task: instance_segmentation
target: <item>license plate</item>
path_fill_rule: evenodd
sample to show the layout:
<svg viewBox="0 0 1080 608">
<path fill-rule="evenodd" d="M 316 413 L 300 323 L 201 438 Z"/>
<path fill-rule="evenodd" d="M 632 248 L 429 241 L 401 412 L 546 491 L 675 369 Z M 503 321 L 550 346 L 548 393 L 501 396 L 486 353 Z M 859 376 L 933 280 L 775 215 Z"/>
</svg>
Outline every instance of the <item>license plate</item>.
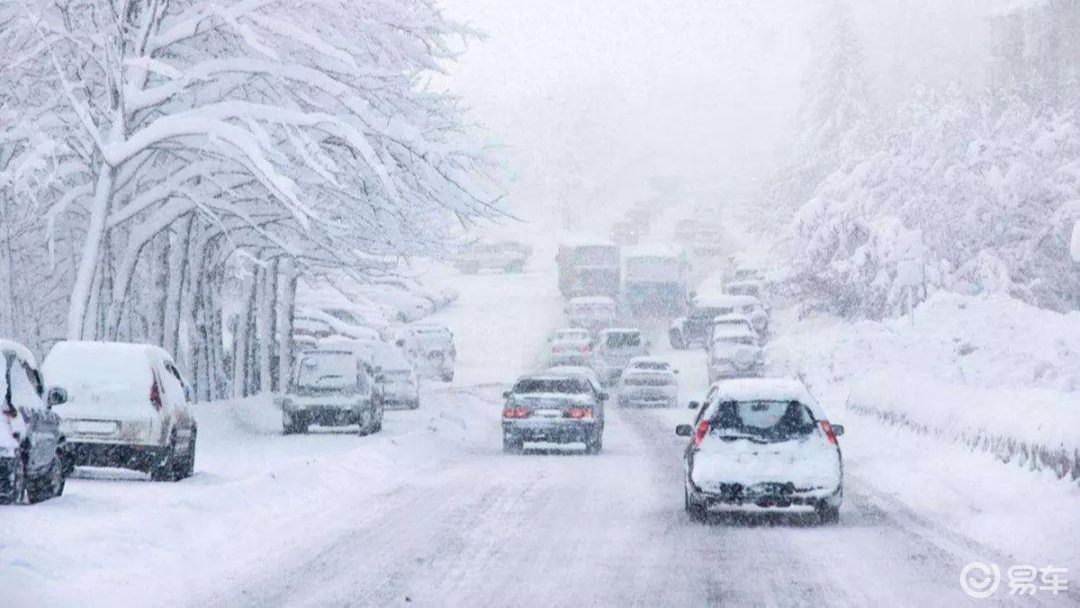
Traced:
<svg viewBox="0 0 1080 608">
<path fill-rule="evenodd" d="M 544 418 L 561 418 L 563 413 L 559 410 L 537 410 L 533 413 L 535 417 Z"/>
<path fill-rule="evenodd" d="M 75 421 L 74 426 L 74 432 L 86 434 L 111 434 L 117 431 L 117 423 L 108 421 Z"/>
</svg>

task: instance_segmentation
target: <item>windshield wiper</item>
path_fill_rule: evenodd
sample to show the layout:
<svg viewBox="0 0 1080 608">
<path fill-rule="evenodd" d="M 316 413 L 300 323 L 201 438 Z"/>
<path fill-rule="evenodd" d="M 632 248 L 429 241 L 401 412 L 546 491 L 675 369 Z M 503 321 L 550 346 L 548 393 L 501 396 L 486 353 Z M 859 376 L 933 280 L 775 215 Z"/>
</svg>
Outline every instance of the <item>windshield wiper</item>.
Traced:
<svg viewBox="0 0 1080 608">
<path fill-rule="evenodd" d="M 718 435 L 718 437 L 725 440 L 745 439 L 755 443 L 764 444 L 770 443 L 769 441 L 763 437 L 756 435 L 744 433 L 723 433 Z"/>
</svg>

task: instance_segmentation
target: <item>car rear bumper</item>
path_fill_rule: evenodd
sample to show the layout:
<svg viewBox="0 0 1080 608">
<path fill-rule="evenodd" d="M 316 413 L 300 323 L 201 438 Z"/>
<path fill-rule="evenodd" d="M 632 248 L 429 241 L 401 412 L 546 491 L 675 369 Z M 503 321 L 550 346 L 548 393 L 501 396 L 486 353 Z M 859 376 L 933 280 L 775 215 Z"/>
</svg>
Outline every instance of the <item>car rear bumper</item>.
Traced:
<svg viewBox="0 0 1080 608">
<path fill-rule="evenodd" d="M 639 407 L 665 407 L 669 406 L 676 401 L 676 396 L 672 395 L 660 396 L 624 395 L 619 395 L 619 404 L 624 406 Z"/>
<path fill-rule="evenodd" d="M 583 420 L 565 419 L 561 420 L 539 420 L 503 421 L 503 434 L 528 442 L 575 443 L 586 443 L 602 430 L 599 421 L 595 419 Z"/>
<path fill-rule="evenodd" d="M 361 406 L 356 405 L 350 406 L 315 405 L 285 409 L 285 414 L 294 420 L 302 421 L 307 425 L 332 426 L 343 426 L 360 423 L 362 414 L 373 409 L 373 404 L 365 404 Z"/>
<path fill-rule="evenodd" d="M 159 445 L 125 444 L 97 442 L 68 441 L 67 446 L 67 451 L 74 466 L 115 467 L 143 471 L 147 471 L 160 462 L 164 455 L 165 448 Z"/>
<path fill-rule="evenodd" d="M 842 502 L 842 483 L 832 487 L 810 488 L 796 488 L 790 483 L 764 483 L 747 486 L 738 483 L 722 484 L 710 484 L 709 489 L 702 489 L 688 481 L 688 488 L 697 503 L 704 505 L 707 509 L 757 512 L 774 510 L 795 512 L 812 510 L 824 507 L 839 507 Z"/>
</svg>

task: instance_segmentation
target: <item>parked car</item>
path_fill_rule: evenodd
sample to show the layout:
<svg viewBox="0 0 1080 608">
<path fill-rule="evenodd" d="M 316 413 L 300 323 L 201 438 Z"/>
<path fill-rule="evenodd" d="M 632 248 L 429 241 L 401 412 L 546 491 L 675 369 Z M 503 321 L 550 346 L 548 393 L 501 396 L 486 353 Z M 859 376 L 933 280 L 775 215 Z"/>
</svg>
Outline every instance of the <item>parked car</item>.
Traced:
<svg viewBox="0 0 1080 608">
<path fill-rule="evenodd" d="M 61 430 L 61 418 L 54 410 L 54 406 L 63 401 L 65 396 L 62 390 L 53 390 L 46 395 L 41 373 L 33 355 L 26 347 L 14 342 L 0 339 L 0 395 L 4 401 L 0 405 L 0 504 L 17 503 L 25 493 L 28 502 L 35 503 L 62 495 L 66 480 L 73 467 L 65 437 Z"/>
<path fill-rule="evenodd" d="M 507 240 L 506 242 L 477 242 L 464 246 L 454 261 L 454 266 L 464 273 L 469 274 L 475 274 L 483 270 L 501 270 L 508 273 L 515 273 L 522 272 L 525 268 L 532 251 L 531 247 Z"/>
<path fill-rule="evenodd" d="M 384 344 L 375 350 L 374 360 L 376 380 L 381 395 L 386 406 L 391 407 L 402 407 L 410 409 L 418 409 L 420 404 L 419 378 L 412 364 L 399 347 Z"/>
<path fill-rule="evenodd" d="M 764 353 L 759 343 L 759 337 L 755 332 L 744 327 L 719 327 L 714 329 L 708 353 L 708 377 L 710 383 L 723 379 L 758 376 L 764 365 Z"/>
<path fill-rule="evenodd" d="M 125 468 L 148 473 L 154 481 L 177 481 L 193 475 L 197 442 L 197 424 L 188 402 L 188 385 L 170 355 L 161 348 L 145 344 L 68 341 L 55 344 L 44 361 L 43 372 L 55 396 L 52 400 L 62 419 L 61 429 L 70 446 L 74 465 Z"/>
<path fill-rule="evenodd" d="M 458 292 L 451 288 L 445 288 L 426 285 L 413 278 L 398 276 L 386 276 L 372 279 L 373 284 L 391 286 L 427 299 L 431 302 L 436 309 L 443 308 L 458 299 Z"/>
<path fill-rule="evenodd" d="M 405 323 L 416 321 L 434 312 L 435 307 L 431 300 L 393 285 L 386 285 L 364 284 L 352 282 L 348 288 L 352 297 L 358 296 L 371 301 L 388 305 L 393 311 L 392 318 L 400 322 Z"/>
<path fill-rule="evenodd" d="M 591 334 L 616 324 L 618 317 L 617 305 L 613 299 L 605 296 L 591 296 L 585 297 L 571 298 L 565 309 L 569 324 L 573 328 L 587 329 Z"/>
<path fill-rule="evenodd" d="M 364 435 L 380 431 L 382 427 L 384 407 L 375 390 L 373 378 L 368 367 L 354 350 L 321 348 L 300 354 L 292 371 L 285 395 L 276 400 L 282 411 L 283 434 L 307 433 L 311 425 L 339 427 L 358 424 L 360 434 Z"/>
<path fill-rule="evenodd" d="M 722 333 L 732 328 L 744 328 L 754 332 L 759 338 L 759 344 L 764 344 L 763 338 L 756 330 L 750 318 L 742 314 L 733 313 L 717 316 L 713 321 L 712 327 L 709 332 L 709 338 L 708 343 L 711 344 L 714 333 L 718 332 Z"/>
<path fill-rule="evenodd" d="M 738 296 L 753 297 L 763 303 L 765 300 L 764 294 L 765 290 L 762 282 L 755 280 L 730 281 L 725 287 L 725 293 L 734 296 Z"/>
<path fill-rule="evenodd" d="M 587 379 L 558 374 L 548 373 L 525 376 L 519 379 L 511 390 L 504 393 L 506 401 L 502 414 L 503 448 L 505 452 L 516 453 L 522 451 L 525 442 L 584 443 L 587 453 L 595 454 L 601 451 L 603 436 L 602 402 L 606 395 L 598 397 Z"/>
<path fill-rule="evenodd" d="M 320 311 L 329 317 L 352 326 L 370 329 L 376 331 L 383 339 L 389 339 L 392 335 L 392 328 L 390 320 L 383 308 L 361 298 L 356 301 L 351 300 L 340 294 L 316 294 L 306 292 L 297 296 L 296 304 L 298 309 L 311 309 Z"/>
<path fill-rule="evenodd" d="M 676 407 L 678 398 L 678 385 L 675 371 L 662 361 L 658 363 L 655 359 L 642 357 L 632 360 L 619 380 L 617 395 L 617 403 L 622 406 Z"/>
<path fill-rule="evenodd" d="M 822 410 L 800 381 L 783 379 L 750 379 L 720 382 L 715 386 L 709 401 L 702 406 L 691 403 L 699 412 L 694 425 L 678 425 L 677 435 L 691 438 L 684 455 L 684 497 L 686 510 L 693 520 L 704 520 L 708 511 L 713 509 L 794 513 L 798 512 L 815 513 L 822 523 L 837 523 L 843 498 L 844 477 L 842 455 L 837 437 L 843 436 L 844 427 L 830 423 Z"/>
<path fill-rule="evenodd" d="M 597 346 L 594 350 L 594 367 L 604 383 L 608 386 L 615 384 L 631 360 L 648 354 L 649 345 L 639 330 L 635 328 L 609 328 L 600 332 L 596 342 Z"/>
<path fill-rule="evenodd" d="M 457 354 L 453 333 L 446 326 L 430 323 L 414 323 L 399 330 L 395 344 L 404 351 L 421 377 L 434 377 L 446 382 L 453 381 Z"/>
</svg>

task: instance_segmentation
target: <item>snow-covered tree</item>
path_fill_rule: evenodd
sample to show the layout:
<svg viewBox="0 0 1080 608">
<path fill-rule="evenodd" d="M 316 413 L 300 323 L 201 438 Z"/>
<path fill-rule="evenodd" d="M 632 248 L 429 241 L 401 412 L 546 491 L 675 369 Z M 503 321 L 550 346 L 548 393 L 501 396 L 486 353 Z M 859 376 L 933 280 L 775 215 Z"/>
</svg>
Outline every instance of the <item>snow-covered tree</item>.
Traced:
<svg viewBox="0 0 1080 608">
<path fill-rule="evenodd" d="M 363 268 L 373 256 L 411 256 L 436 249 L 446 235 L 445 224 L 492 213 L 483 155 L 463 141 L 467 125 L 455 99 L 429 89 L 425 77 L 452 58 L 447 39 L 471 33 L 444 19 L 431 0 L 375 0 L 359 3 L 342 0 L 62 0 L 51 4 L 0 0 L 0 73 L 5 81 L 33 89 L 5 108 L 17 130 L 35 135 L 35 145 L 21 144 L 11 167 L 31 166 L 35 171 L 4 170 L 5 193 L 35 188 L 33 201 L 53 251 L 66 244 L 69 258 L 36 259 L 38 267 L 62 263 L 71 267 L 65 334 L 70 338 L 143 339 L 190 351 L 179 357 L 205 369 L 205 381 L 223 369 L 225 352 L 202 341 L 222 335 L 207 325 L 221 324 L 221 289 L 231 281 L 237 255 L 253 260 L 257 269 L 274 268 L 285 258 L 295 270 L 335 267 Z M 260 297 L 275 293 L 282 274 L 272 270 L 258 281 Z"/>
</svg>

